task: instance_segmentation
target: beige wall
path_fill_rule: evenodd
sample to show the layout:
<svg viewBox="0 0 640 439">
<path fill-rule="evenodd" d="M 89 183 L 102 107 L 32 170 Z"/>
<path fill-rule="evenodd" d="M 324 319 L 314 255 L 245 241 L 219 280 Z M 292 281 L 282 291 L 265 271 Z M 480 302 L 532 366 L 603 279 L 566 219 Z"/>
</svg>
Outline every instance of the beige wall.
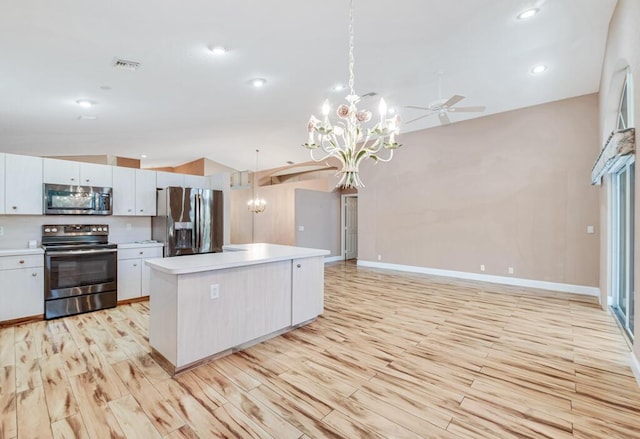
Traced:
<svg viewBox="0 0 640 439">
<path fill-rule="evenodd" d="M 634 127 L 640 127 L 640 27 L 640 2 L 636 0 L 618 0 L 610 25 L 600 85 L 599 115 L 600 129 L 600 139 L 599 150 L 609 134 L 615 127 L 615 120 L 622 87 L 625 77 L 626 66 L 630 68 L 633 78 L 635 93 L 633 101 L 634 115 Z M 601 272 L 600 287 L 602 294 L 602 305 L 606 306 L 610 280 L 608 274 L 608 252 L 609 244 L 605 233 L 601 239 L 600 274 Z M 636 232 L 635 251 L 635 260 L 640 262 L 640 215 L 639 211 L 640 201 L 640 182 L 636 176 L 635 227 Z M 603 230 L 606 230 L 607 208 L 608 178 L 604 178 L 604 183 L 600 191 L 600 210 Z M 640 328 L 640 295 L 636 294 L 635 307 L 635 328 Z M 634 346 L 635 357 L 640 358 L 640 341 L 636 336 Z M 640 278 L 640 265 L 636 262 L 634 275 L 637 283 Z"/>
<path fill-rule="evenodd" d="M 508 276 L 508 267 L 514 267 L 513 277 L 588 286 L 599 286 L 599 218 L 598 189 L 590 186 L 590 173 L 598 143 L 598 95 L 589 95 L 471 120 L 447 126 L 403 134 L 401 138 L 403 145 L 390 163 L 364 164 L 361 168 L 365 188 L 359 191 L 359 258 L 390 263 L 467 272 L 480 272 L 480 264 L 486 265 L 486 274 Z M 588 224 L 595 227 L 596 234 L 586 234 Z"/>
</svg>

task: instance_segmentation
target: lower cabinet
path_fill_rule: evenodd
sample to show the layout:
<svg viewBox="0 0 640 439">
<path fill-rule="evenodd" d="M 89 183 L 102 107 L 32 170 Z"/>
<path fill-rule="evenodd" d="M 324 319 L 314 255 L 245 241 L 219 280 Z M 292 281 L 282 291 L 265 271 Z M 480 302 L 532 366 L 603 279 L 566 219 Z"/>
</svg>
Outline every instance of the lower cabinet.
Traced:
<svg viewBox="0 0 640 439">
<path fill-rule="evenodd" d="M 147 246 L 135 247 L 128 245 L 124 248 L 118 247 L 118 301 L 132 299 L 140 297 L 149 296 L 150 270 L 145 263 L 145 259 L 158 258 L 162 258 L 163 253 L 161 245 L 151 247 Z"/>
<path fill-rule="evenodd" d="M 323 313 L 324 306 L 324 256 L 305 258 L 292 260 L 292 324 L 294 326 L 315 318 Z"/>
<path fill-rule="evenodd" d="M 0 321 L 5 321 L 40 315 L 44 314 L 44 275 L 43 271 L 44 259 L 42 255 L 25 255 L 21 256 L 0 256 Z"/>
</svg>

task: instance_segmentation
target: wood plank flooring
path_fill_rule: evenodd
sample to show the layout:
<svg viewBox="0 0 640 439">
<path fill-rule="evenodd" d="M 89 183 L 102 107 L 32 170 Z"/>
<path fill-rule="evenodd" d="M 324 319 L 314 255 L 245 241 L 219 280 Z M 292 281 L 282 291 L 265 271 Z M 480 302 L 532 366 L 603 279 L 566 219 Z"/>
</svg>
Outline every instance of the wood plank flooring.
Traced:
<svg viewBox="0 0 640 439">
<path fill-rule="evenodd" d="M 628 348 L 611 316 L 599 308 L 593 298 L 402 273 L 360 268 L 349 262 L 326 265 L 326 313 L 313 324 L 171 378 L 150 358 L 148 340 L 149 302 L 135 303 L 100 312 L 0 329 L 0 438 L 278 438 L 525 438 L 640 438 L 640 391 L 630 369 Z"/>
</svg>

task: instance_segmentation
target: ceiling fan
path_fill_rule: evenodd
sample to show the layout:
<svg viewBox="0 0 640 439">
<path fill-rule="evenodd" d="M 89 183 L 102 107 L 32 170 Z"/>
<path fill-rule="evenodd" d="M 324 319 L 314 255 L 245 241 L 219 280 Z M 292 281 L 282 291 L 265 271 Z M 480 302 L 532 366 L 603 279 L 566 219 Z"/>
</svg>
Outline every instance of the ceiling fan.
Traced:
<svg viewBox="0 0 640 439">
<path fill-rule="evenodd" d="M 427 111 L 427 113 L 423 115 L 411 120 L 405 123 L 411 123 L 423 118 L 437 114 L 441 125 L 447 125 L 452 122 L 447 113 L 462 112 L 482 112 L 487 108 L 483 106 L 454 107 L 456 104 L 466 97 L 459 95 L 454 95 L 447 99 L 441 98 L 441 82 L 442 72 L 438 72 L 438 91 L 439 99 L 430 103 L 427 107 L 421 106 L 405 106 L 405 108 L 419 109 Z"/>
</svg>

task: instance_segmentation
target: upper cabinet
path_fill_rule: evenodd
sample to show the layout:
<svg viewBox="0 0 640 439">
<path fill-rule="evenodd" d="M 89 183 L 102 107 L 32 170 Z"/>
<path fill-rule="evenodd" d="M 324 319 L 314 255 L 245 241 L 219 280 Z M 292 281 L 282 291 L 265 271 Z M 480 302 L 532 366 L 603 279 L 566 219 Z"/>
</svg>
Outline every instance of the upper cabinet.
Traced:
<svg viewBox="0 0 640 439">
<path fill-rule="evenodd" d="M 9 154 L 5 154 L 5 214 L 26 215 L 42 215 L 43 206 L 43 159 L 39 157 L 24 156 Z"/>
<path fill-rule="evenodd" d="M 185 187 L 185 175 L 177 173 L 170 172 L 158 171 L 156 174 L 156 187 L 162 189 L 170 186 L 181 187 Z"/>
<path fill-rule="evenodd" d="M 124 216 L 154 216 L 156 213 L 156 183 L 155 172 L 151 171 L 121 167 L 113 167 L 113 215 Z"/>
<path fill-rule="evenodd" d="M 79 185 L 88 186 L 111 187 L 113 186 L 112 172 L 113 166 L 90 163 L 84 163 L 66 160 L 61 160 L 45 158 L 43 162 L 43 177 L 44 183 L 60 184 L 65 185 Z"/>
<path fill-rule="evenodd" d="M 197 188 L 203 188 L 207 189 L 210 188 L 210 184 L 209 177 L 203 176 L 184 174 L 184 187 Z"/>
<path fill-rule="evenodd" d="M 136 215 L 143 216 L 156 216 L 156 172 L 147 170 L 135 169 L 135 187 L 136 209 Z"/>
<path fill-rule="evenodd" d="M 5 214 L 5 174 L 4 176 L 5 170 L 5 153 L 0 153 L 0 214 Z"/>
</svg>

